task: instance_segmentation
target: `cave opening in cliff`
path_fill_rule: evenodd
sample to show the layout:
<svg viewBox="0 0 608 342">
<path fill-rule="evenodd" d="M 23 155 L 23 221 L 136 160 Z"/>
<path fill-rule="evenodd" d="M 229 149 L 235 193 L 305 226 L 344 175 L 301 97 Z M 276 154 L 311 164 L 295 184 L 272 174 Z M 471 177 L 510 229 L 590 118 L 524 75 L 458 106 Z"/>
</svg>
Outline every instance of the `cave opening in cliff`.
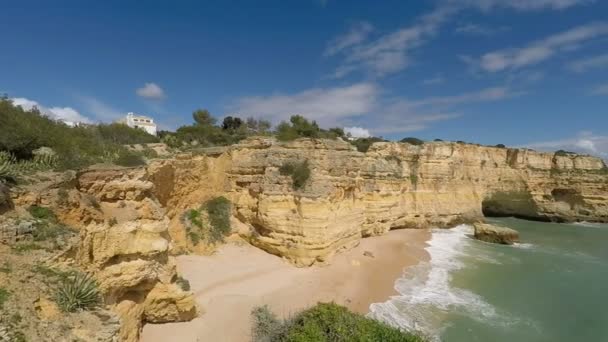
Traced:
<svg viewBox="0 0 608 342">
<path fill-rule="evenodd" d="M 516 192 L 499 192 L 491 194 L 482 201 L 482 212 L 485 217 L 515 217 L 528 220 L 547 221 L 547 218 L 539 214 L 538 208 L 530 193 L 526 191 L 520 191 Z"/>
</svg>

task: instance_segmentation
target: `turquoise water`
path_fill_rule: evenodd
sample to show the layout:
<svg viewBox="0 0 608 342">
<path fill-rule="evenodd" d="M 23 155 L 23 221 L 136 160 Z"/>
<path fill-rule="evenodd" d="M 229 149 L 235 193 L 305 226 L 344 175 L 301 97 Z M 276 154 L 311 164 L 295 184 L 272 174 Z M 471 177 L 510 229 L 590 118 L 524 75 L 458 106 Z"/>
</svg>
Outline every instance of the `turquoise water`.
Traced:
<svg viewBox="0 0 608 342">
<path fill-rule="evenodd" d="M 464 225 L 448 230 L 434 230 L 427 250 L 431 256 L 430 261 L 409 269 L 396 283 L 396 288 L 401 294 L 384 303 L 372 304 L 371 315 L 398 326 L 425 332 L 436 340 L 445 342 L 504 341 L 540 342 L 549 341 L 608 341 L 608 225 L 590 224 L 558 224 L 527 221 L 511 218 L 489 219 L 489 221 L 518 230 L 523 244 L 512 246 L 496 245 L 472 240 L 472 227 Z"/>
</svg>

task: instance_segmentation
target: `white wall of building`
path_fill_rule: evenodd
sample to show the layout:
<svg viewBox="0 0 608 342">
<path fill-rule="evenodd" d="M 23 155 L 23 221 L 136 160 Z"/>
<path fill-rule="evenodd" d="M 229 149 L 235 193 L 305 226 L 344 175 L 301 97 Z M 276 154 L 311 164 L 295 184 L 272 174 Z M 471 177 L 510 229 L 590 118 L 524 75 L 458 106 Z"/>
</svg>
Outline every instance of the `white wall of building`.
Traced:
<svg viewBox="0 0 608 342">
<path fill-rule="evenodd" d="M 133 113 L 128 113 L 126 117 L 125 123 L 130 127 L 143 129 L 147 132 L 152 135 L 157 135 L 157 127 L 152 118 L 145 116 L 137 115 Z"/>
</svg>

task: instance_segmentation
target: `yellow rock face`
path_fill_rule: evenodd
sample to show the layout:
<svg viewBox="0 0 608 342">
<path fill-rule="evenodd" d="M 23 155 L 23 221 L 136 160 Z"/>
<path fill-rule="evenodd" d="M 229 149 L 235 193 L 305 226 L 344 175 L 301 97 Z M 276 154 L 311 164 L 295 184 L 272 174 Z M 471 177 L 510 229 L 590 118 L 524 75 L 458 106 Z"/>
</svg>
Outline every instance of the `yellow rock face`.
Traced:
<svg viewBox="0 0 608 342">
<path fill-rule="evenodd" d="M 246 236 L 252 243 L 270 252 L 285 257 L 300 266 L 326 260 L 337 251 L 355 246 L 362 237 L 381 234 L 397 228 L 449 227 L 463 222 L 473 222 L 483 218 L 483 214 L 512 215 L 541 220 L 570 221 L 575 220 L 608 221 L 608 172 L 602 160 L 587 156 L 561 156 L 529 150 L 500 148 L 447 142 L 433 142 L 418 146 L 401 143 L 375 143 L 366 154 L 358 152 L 348 143 L 340 141 L 302 139 L 282 144 L 270 138 L 252 138 L 222 150 L 209 150 L 196 156 L 184 155 L 172 160 L 164 160 L 148 168 L 149 178 L 155 185 L 153 191 L 164 201 L 170 221 L 170 232 L 176 250 L 190 249 L 179 219 L 185 210 L 196 207 L 209 198 L 221 195 L 232 200 L 234 216 L 250 230 L 238 228 L 239 234 Z M 294 191 L 290 176 L 281 176 L 279 169 L 283 163 L 308 160 L 312 174 L 304 188 Z"/>
<path fill-rule="evenodd" d="M 56 320 L 61 318 L 62 314 L 60 310 L 55 302 L 43 297 L 41 297 L 34 302 L 34 306 L 36 313 L 41 320 L 50 321 Z"/>
<path fill-rule="evenodd" d="M 155 323 L 161 323 L 191 320 L 197 313 L 197 309 L 193 301 L 190 293 L 182 291 L 176 284 L 158 284 L 155 288 L 150 291 L 147 296 L 144 305 L 144 317 L 146 322 Z"/>
<path fill-rule="evenodd" d="M 174 262 L 169 255 L 170 241 L 168 232 L 169 220 L 165 215 L 165 210 L 152 193 L 153 184 L 146 179 L 147 174 L 144 169 L 111 169 L 83 172 L 78 177 L 78 191 L 83 197 L 92 196 L 104 220 L 91 220 L 91 223 L 81 229 L 81 241 L 75 257 L 78 263 L 94 273 L 104 296 L 104 302 L 108 305 L 119 315 L 121 322 L 120 341 L 138 341 L 143 322 L 180 321 L 192 319 L 196 316 L 195 302 L 192 294 L 184 291 L 172 284 L 177 275 Z"/>
</svg>

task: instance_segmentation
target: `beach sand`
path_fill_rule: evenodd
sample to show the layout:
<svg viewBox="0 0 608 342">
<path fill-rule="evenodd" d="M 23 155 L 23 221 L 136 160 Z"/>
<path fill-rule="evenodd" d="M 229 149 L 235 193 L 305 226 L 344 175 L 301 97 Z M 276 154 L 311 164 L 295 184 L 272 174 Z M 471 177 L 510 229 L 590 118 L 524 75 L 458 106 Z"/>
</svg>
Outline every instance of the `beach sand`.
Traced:
<svg viewBox="0 0 608 342">
<path fill-rule="evenodd" d="M 185 255 L 177 258 L 178 270 L 189 282 L 203 313 L 191 322 L 145 325 L 142 335 L 142 342 L 189 341 L 213 341 L 238 342 L 250 340 L 251 319 L 249 314 L 254 306 L 267 305 L 278 315 L 286 317 L 319 302 L 335 302 L 363 314 L 367 313 L 370 304 L 385 301 L 391 296 L 396 294 L 393 283 L 402 275 L 404 268 L 429 259 L 424 247 L 431 233 L 427 230 L 403 229 L 391 231 L 383 236 L 364 238 L 356 248 L 336 255 L 325 265 L 306 268 L 297 268 L 280 258 L 244 243 L 230 243 L 223 246 L 212 256 Z M 366 251 L 371 252 L 373 257 L 363 255 Z"/>
</svg>

